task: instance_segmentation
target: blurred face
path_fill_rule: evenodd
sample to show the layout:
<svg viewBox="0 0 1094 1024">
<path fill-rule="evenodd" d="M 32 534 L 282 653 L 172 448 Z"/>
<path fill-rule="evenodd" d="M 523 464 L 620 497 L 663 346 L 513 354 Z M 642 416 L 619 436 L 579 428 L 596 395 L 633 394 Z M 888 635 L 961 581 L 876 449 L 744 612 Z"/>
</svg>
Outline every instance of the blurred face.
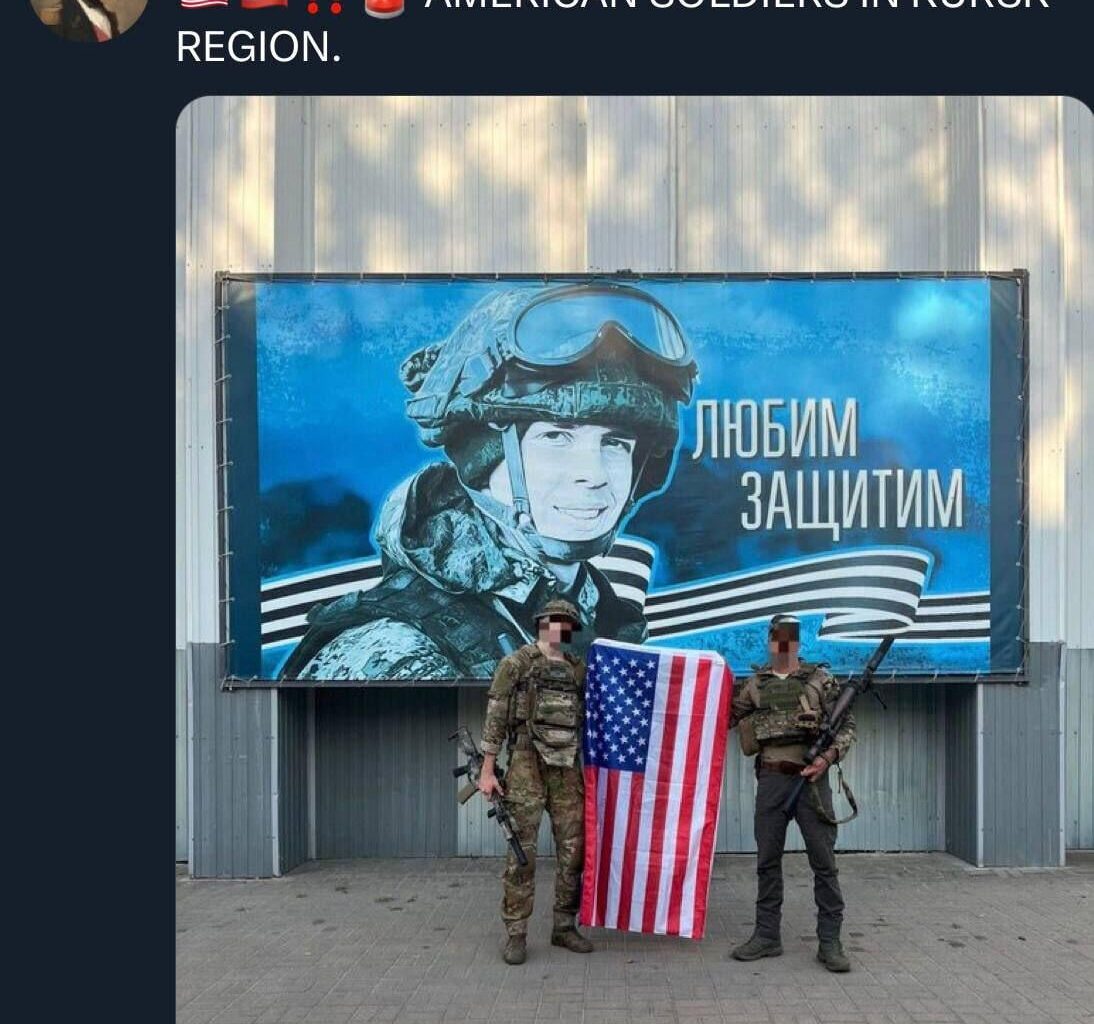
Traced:
<svg viewBox="0 0 1094 1024">
<path fill-rule="evenodd" d="M 573 632 L 573 624 L 567 619 L 552 616 L 539 621 L 539 637 L 546 642 L 553 644 L 564 644 L 570 642 Z"/>
<path fill-rule="evenodd" d="M 630 496 L 634 472 L 633 461 L 636 437 L 613 426 L 545 421 L 535 421 L 529 426 L 520 443 L 532 516 L 536 529 L 542 536 L 565 541 L 590 540 L 603 535 L 615 527 Z M 512 494 L 507 465 L 503 459 L 490 476 L 488 489 L 497 500 L 512 506 Z"/>
<path fill-rule="evenodd" d="M 797 657 L 800 649 L 799 634 L 796 628 L 788 626 L 777 626 L 769 633 L 769 653 L 772 659 L 779 655 Z"/>
</svg>

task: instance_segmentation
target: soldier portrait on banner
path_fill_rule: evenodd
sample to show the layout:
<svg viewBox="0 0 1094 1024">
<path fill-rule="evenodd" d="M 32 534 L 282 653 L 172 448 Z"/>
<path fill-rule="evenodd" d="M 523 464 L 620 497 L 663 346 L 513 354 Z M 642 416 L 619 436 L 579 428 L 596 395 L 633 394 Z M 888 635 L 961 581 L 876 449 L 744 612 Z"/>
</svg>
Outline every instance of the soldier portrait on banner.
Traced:
<svg viewBox="0 0 1094 1024">
<path fill-rule="evenodd" d="M 596 639 L 720 651 L 734 671 L 746 674 L 772 614 L 795 614 L 812 655 L 839 673 L 862 663 L 883 635 L 897 636 L 884 668 L 893 675 L 943 677 L 1011 671 L 1021 665 L 1019 581 L 999 567 L 1019 562 L 1021 540 L 1010 527 L 1022 498 L 1014 476 L 1023 409 L 1000 396 L 1021 392 L 1021 279 L 1012 275 L 851 279 L 679 277 L 273 278 L 224 275 L 222 297 L 225 505 L 228 511 L 229 675 L 301 683 L 488 682 L 501 659 L 531 641 L 530 615 L 547 600 L 564 599 L 578 609 L 577 656 Z"/>
</svg>

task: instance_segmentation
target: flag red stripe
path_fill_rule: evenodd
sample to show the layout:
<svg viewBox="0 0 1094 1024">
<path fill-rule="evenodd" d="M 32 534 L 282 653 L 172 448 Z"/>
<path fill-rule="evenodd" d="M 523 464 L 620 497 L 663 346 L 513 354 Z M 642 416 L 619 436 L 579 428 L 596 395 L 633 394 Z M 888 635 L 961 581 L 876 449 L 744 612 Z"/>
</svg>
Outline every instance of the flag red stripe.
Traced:
<svg viewBox="0 0 1094 1024">
<path fill-rule="evenodd" d="M 678 720 L 685 658 L 673 655 L 672 659 L 656 787 L 650 854 L 643 909 L 643 932 L 653 932 L 655 928 L 656 912 L 662 865 L 665 820 L 672 783 L 672 765 Z"/>
<path fill-rule="evenodd" d="M 599 853 L 599 876 L 597 881 L 596 904 L 596 918 L 598 924 L 604 924 L 606 913 L 606 905 L 613 848 L 613 841 L 618 783 L 618 770 L 612 769 L 606 772 L 606 795 L 603 828 L 603 839 Z"/>
<path fill-rule="evenodd" d="M 581 912 L 581 923 L 585 925 L 594 925 L 595 889 L 597 873 L 596 868 L 598 847 L 597 840 L 597 784 L 598 768 L 585 766 L 583 770 L 585 789 L 584 818 L 584 830 L 585 840 L 582 891 Z"/>
<path fill-rule="evenodd" d="M 680 931 L 680 914 L 682 897 L 689 861 L 691 823 L 696 799 L 696 785 L 704 715 L 709 687 L 711 664 L 710 658 L 701 658 L 697 663 L 694 694 L 690 714 L 691 719 L 684 764 L 684 773 L 681 779 L 680 809 L 676 835 L 675 854 L 672 864 L 673 873 L 670 890 L 667 934 L 678 935 Z"/>
<path fill-rule="evenodd" d="M 616 927 L 621 930 L 629 929 L 631 903 L 632 899 L 638 834 L 645 777 L 644 774 L 635 773 L 631 784 L 621 880 L 618 917 Z"/>
<path fill-rule="evenodd" d="M 694 914 L 693 938 L 703 938 L 708 904 L 709 884 L 718 815 L 718 808 L 725 760 L 726 744 L 715 741 L 707 790 L 707 803 L 704 829 L 700 843 Z M 729 667 L 724 666 L 715 727 L 715 737 L 722 737 L 726 735 L 728 723 L 728 709 L 734 685 L 734 679 Z"/>
</svg>

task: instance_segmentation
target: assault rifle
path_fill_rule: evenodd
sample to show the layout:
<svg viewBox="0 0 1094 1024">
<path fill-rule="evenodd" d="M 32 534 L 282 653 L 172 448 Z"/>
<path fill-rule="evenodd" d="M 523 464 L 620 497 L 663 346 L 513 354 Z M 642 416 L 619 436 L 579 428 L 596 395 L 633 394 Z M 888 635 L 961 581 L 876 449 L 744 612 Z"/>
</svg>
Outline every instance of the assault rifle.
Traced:
<svg viewBox="0 0 1094 1024">
<path fill-rule="evenodd" d="M 890 635 L 881 641 L 858 679 L 851 678 L 843 686 L 830 712 L 822 720 L 819 733 L 806 754 L 805 763 L 809 765 L 834 743 L 855 700 L 872 687 L 874 674 L 893 643 L 894 637 Z M 792 817 L 807 780 L 799 775 L 783 806 L 783 812 Z M 884 705 L 879 696 L 875 692 L 875 697 Z M 852 805 L 856 813 L 858 808 Z"/>
<path fill-rule="evenodd" d="M 457 741 L 461 751 L 466 757 L 466 763 L 452 770 L 455 777 L 468 776 L 468 782 L 459 790 L 458 797 L 460 804 L 465 804 L 477 791 L 484 758 L 466 726 L 461 726 L 448 739 Z M 491 806 L 486 815 L 493 818 L 501 829 L 519 865 L 523 867 L 528 863 L 527 855 L 523 849 L 504 799 L 494 793 L 490 798 Z M 503 781 L 503 773 L 500 768 L 495 771 L 499 782 Z"/>
</svg>

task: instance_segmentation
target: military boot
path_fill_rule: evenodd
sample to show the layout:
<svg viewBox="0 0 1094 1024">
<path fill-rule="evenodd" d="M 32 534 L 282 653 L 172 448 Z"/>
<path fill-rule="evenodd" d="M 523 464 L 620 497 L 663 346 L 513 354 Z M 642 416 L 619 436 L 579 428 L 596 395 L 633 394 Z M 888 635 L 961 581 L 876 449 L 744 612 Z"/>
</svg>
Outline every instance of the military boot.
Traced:
<svg viewBox="0 0 1094 1024">
<path fill-rule="evenodd" d="M 782 955 L 783 951 L 780 940 L 776 938 L 770 938 L 754 933 L 748 940 L 731 950 L 731 956 L 735 959 L 743 961 L 751 961 L 766 957 L 772 957 Z"/>
<path fill-rule="evenodd" d="M 511 965 L 523 964 L 527 959 L 526 938 L 525 932 L 509 933 L 503 953 L 503 959 L 506 964 Z"/>
<path fill-rule="evenodd" d="M 593 943 L 579 932 L 576 927 L 574 916 L 570 914 L 562 914 L 555 912 L 551 940 L 552 945 L 560 946 L 577 953 L 589 953 L 593 951 L 594 947 Z"/>
<path fill-rule="evenodd" d="M 829 971 L 841 973 L 850 971 L 850 962 L 843 950 L 839 937 L 833 939 L 821 939 L 819 943 L 817 958 Z"/>
</svg>

